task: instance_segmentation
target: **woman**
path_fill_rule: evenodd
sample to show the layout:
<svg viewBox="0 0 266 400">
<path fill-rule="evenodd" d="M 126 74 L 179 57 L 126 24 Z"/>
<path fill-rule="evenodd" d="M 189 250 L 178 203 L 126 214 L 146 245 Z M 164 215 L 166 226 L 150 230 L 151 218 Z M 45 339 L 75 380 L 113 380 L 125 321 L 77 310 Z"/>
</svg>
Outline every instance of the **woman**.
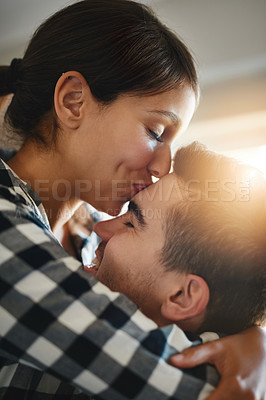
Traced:
<svg viewBox="0 0 266 400">
<path fill-rule="evenodd" d="M 58 241 L 73 255 L 74 251 L 66 223 L 83 201 L 112 215 L 117 215 L 126 201 L 152 182 L 152 176 L 159 178 L 168 173 L 170 168 L 170 144 L 175 136 L 185 130 L 194 112 L 198 97 L 198 82 L 192 58 L 182 42 L 156 19 L 147 7 L 134 2 L 122 0 L 88 0 L 79 2 L 58 12 L 44 23 L 35 33 L 22 60 L 15 59 L 9 67 L 0 67 L 0 95 L 15 93 L 5 117 L 13 130 L 25 136 L 24 145 L 8 163 L 1 166 L 1 225 L 2 230 L 1 273 L 3 284 L 1 304 L 3 310 L 0 348 L 4 367 L 17 360 L 50 373 L 102 398 L 137 398 L 153 398 L 154 387 L 148 380 L 156 365 L 157 377 L 163 377 L 165 372 L 158 359 L 142 350 L 143 328 L 137 334 L 117 317 L 115 300 L 102 295 L 92 277 L 83 276 L 78 262 L 68 256 Z M 263 372 L 263 333 L 255 329 L 242 334 L 200 347 L 192 359 L 192 363 L 213 362 L 222 374 L 221 389 L 214 392 L 209 399 L 223 399 L 223 381 L 226 386 L 226 398 L 246 399 L 255 385 L 258 394 L 260 381 L 256 374 Z M 123 337 L 124 331 L 128 337 L 126 342 L 128 353 L 135 347 L 133 359 L 143 367 L 141 375 L 148 382 L 140 383 L 129 359 L 121 361 L 115 354 L 119 350 L 111 340 L 115 337 Z M 133 305 L 125 302 L 120 311 L 130 319 Z M 236 382 L 245 376 L 248 389 L 235 388 Z M 31 368 L 26 371 L 31 377 L 30 390 L 34 392 Z M 245 350 L 251 339 L 256 342 L 251 350 Z M 116 365 L 108 365 L 115 358 L 120 366 L 119 373 Z M 111 341 L 111 350 L 101 351 Z M 160 391 L 157 398 L 165 398 L 165 392 Z M 101 370 L 96 366 L 100 358 Z M 154 335 L 161 337 L 158 329 Z"/>
</svg>

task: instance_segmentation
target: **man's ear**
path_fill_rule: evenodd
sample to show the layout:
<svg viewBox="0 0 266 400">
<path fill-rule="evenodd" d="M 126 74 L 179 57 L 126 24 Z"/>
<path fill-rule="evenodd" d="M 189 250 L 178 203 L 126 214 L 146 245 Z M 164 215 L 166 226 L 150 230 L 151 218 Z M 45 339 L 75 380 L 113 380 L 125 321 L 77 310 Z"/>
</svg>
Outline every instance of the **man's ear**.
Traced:
<svg viewBox="0 0 266 400">
<path fill-rule="evenodd" d="M 54 97 L 54 105 L 55 111 L 58 117 L 62 124 L 71 129 L 76 129 L 79 127 L 82 118 L 84 114 L 84 103 L 87 96 L 88 92 L 91 94 L 89 87 L 85 79 L 79 72 L 75 71 L 69 71 L 61 75 L 61 76 L 58 80 L 55 88 Z"/>
<path fill-rule="evenodd" d="M 173 284 L 171 288 L 161 307 L 161 312 L 164 317 L 169 320 L 178 322 L 184 320 L 198 316 L 201 313 L 205 310 L 209 301 L 209 288 L 207 283 L 204 279 L 199 276 L 193 274 L 189 274 L 183 276 L 183 277 L 178 285 Z"/>
</svg>

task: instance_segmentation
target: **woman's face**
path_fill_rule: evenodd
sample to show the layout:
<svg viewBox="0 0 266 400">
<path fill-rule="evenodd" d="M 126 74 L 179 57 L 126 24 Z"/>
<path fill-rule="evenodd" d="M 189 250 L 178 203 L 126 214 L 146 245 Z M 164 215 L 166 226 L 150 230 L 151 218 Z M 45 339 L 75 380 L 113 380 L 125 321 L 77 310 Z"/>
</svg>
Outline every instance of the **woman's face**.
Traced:
<svg viewBox="0 0 266 400">
<path fill-rule="evenodd" d="M 76 182 L 80 182 L 80 187 L 77 187 L 81 200 L 88 202 L 96 208 L 112 215 L 117 215 L 120 211 L 123 204 L 139 191 L 152 183 L 152 176 L 160 178 L 169 172 L 171 160 L 170 146 L 175 136 L 187 128 L 195 109 L 195 95 L 192 89 L 187 83 L 177 89 L 151 96 L 121 96 L 115 101 L 106 107 L 100 106 L 96 99 L 94 104 L 89 104 L 85 119 L 76 141 L 72 167 L 75 172 Z"/>
</svg>

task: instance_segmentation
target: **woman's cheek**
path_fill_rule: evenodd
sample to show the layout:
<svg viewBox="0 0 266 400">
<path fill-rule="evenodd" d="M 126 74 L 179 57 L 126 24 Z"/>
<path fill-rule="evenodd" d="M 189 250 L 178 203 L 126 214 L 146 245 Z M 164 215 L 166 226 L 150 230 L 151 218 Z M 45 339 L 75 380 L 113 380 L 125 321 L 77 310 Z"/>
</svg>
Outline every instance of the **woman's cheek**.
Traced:
<svg viewBox="0 0 266 400">
<path fill-rule="evenodd" d="M 125 162 L 126 163 L 128 168 L 132 170 L 135 170 L 145 168 L 151 161 L 153 157 L 156 146 L 156 144 L 149 140 L 141 145 L 137 146 L 131 147 L 129 151 L 127 151 Z"/>
</svg>

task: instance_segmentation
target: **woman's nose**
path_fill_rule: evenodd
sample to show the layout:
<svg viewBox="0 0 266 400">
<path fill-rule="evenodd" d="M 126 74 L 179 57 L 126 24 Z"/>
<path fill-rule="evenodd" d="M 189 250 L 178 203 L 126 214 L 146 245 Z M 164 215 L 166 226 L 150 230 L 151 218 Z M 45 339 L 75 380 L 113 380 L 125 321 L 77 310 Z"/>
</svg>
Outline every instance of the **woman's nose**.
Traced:
<svg viewBox="0 0 266 400">
<path fill-rule="evenodd" d="M 120 224 L 118 220 L 119 220 L 119 217 L 115 218 L 113 218 L 109 220 L 97 222 L 94 226 L 93 229 L 98 236 L 105 242 L 108 242 L 110 239 L 115 233 L 119 228 Z"/>
<path fill-rule="evenodd" d="M 171 152 L 170 147 L 169 145 L 164 143 L 164 144 L 158 146 L 156 150 L 155 151 L 154 156 L 150 163 L 148 164 L 147 168 L 150 174 L 156 177 L 156 178 L 160 178 L 169 173 L 171 165 Z"/>
</svg>

